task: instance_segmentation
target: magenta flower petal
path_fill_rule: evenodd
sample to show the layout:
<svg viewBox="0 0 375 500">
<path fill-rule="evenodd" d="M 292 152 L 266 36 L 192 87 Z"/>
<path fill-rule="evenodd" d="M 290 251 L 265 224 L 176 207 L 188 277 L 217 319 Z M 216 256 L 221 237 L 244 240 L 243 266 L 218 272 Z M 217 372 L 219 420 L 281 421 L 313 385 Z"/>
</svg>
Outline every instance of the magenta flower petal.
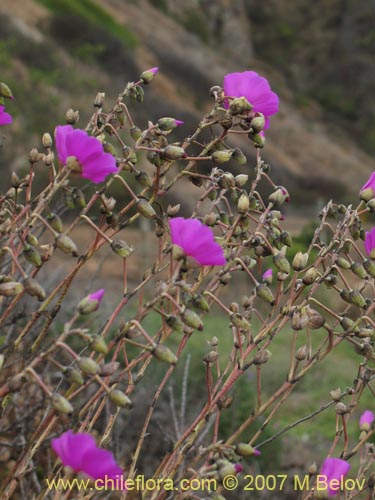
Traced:
<svg viewBox="0 0 375 500">
<path fill-rule="evenodd" d="M 373 191 L 375 196 L 375 170 L 371 175 L 367 182 L 365 184 L 361 189 L 361 191 L 362 191 L 366 189 L 371 188 Z"/>
<path fill-rule="evenodd" d="M 98 301 L 100 303 L 105 293 L 105 289 L 100 289 L 95 292 L 89 295 L 88 298 L 92 300 Z"/>
<path fill-rule="evenodd" d="M 0 105 L 0 126 L 5 125 L 11 124 L 13 120 L 10 114 L 4 111 L 6 106 Z"/>
<path fill-rule="evenodd" d="M 176 217 L 169 220 L 172 243 L 181 247 L 186 255 L 192 257 L 202 265 L 224 265 L 226 262 L 222 248 L 215 242 L 212 230 L 196 219 L 185 219 L 181 217 Z"/>
<path fill-rule="evenodd" d="M 262 77 L 253 71 L 247 71 L 240 73 L 238 72 L 229 74 L 224 77 L 224 91 L 226 96 L 231 97 L 244 97 L 252 104 L 254 113 L 262 113 L 265 117 L 265 124 L 264 129 L 269 128 L 269 117 L 278 112 L 279 108 L 279 99 L 276 93 L 272 91 L 266 78 Z M 228 108 L 230 103 L 226 100 L 223 105 Z"/>
<path fill-rule="evenodd" d="M 348 473 L 351 467 L 349 463 L 341 459 L 337 458 L 328 458 L 324 460 L 321 468 L 320 475 L 325 477 L 325 479 L 328 485 L 328 494 L 331 496 L 335 496 L 339 491 L 339 489 L 334 482 L 331 486 L 331 481 L 341 481 Z"/>
<path fill-rule="evenodd" d="M 273 270 L 270 268 L 263 273 L 262 278 L 263 281 L 272 281 L 273 274 Z"/>
<path fill-rule="evenodd" d="M 109 174 L 118 172 L 115 159 L 111 154 L 104 151 L 103 146 L 98 139 L 87 134 L 84 130 L 74 129 L 69 125 L 64 126 L 56 126 L 55 133 L 56 146 L 59 160 L 64 164 L 66 164 L 68 157 L 75 157 L 79 164 L 81 177 L 88 179 L 95 183 L 103 182 Z"/>
<path fill-rule="evenodd" d="M 368 232 L 366 232 L 365 237 L 365 248 L 367 253 L 371 258 L 375 258 L 375 227 Z"/>
<path fill-rule="evenodd" d="M 359 421 L 359 425 L 361 430 L 366 430 L 366 431 L 370 430 L 371 426 L 375 419 L 374 413 L 372 411 L 366 410 L 361 416 Z"/>
<path fill-rule="evenodd" d="M 111 452 L 97 447 L 95 440 L 89 433 L 80 433 L 74 434 L 72 430 L 68 430 L 59 437 L 51 441 L 52 448 L 61 460 L 64 466 L 69 466 L 76 472 L 82 472 L 94 479 L 105 479 L 105 477 L 110 477 L 114 478 L 122 476 L 123 472 L 116 462 Z"/>
</svg>

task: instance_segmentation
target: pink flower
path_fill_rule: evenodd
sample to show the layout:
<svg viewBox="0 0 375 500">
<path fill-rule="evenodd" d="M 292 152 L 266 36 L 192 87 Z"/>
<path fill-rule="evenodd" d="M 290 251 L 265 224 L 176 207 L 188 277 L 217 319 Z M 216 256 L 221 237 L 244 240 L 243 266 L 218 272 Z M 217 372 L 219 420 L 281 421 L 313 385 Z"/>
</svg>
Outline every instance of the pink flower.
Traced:
<svg viewBox="0 0 375 500">
<path fill-rule="evenodd" d="M 55 133 L 56 146 L 59 160 L 73 171 L 79 173 L 83 178 L 88 179 L 95 183 L 103 182 L 109 174 L 118 172 L 115 158 L 110 154 L 104 152 L 102 144 L 94 137 L 90 136 L 83 130 L 75 129 L 70 125 L 56 126 Z"/>
<path fill-rule="evenodd" d="M 262 281 L 269 283 L 273 282 L 272 281 L 273 274 L 273 270 L 270 268 L 263 273 L 262 277 Z"/>
<path fill-rule="evenodd" d="M 375 418 L 374 413 L 368 410 L 366 410 L 361 416 L 359 422 L 360 429 L 365 431 L 369 431 L 373 422 L 374 422 Z"/>
<path fill-rule="evenodd" d="M 11 115 L 5 112 L 5 106 L 1 105 L 0 106 L 0 126 L 6 125 L 12 123 L 13 120 L 12 119 Z"/>
<path fill-rule="evenodd" d="M 185 255 L 192 257 L 202 265 L 224 265 L 226 262 L 222 248 L 215 242 L 213 233 L 211 229 L 196 219 L 185 219 L 181 217 L 176 217 L 169 220 L 172 243 L 181 247 Z"/>
<path fill-rule="evenodd" d="M 339 492 L 340 488 L 340 484 L 348 473 L 351 467 L 349 463 L 341 459 L 337 458 L 326 458 L 323 463 L 319 475 L 323 477 L 324 481 L 328 484 L 327 491 L 330 496 L 334 496 Z"/>
<path fill-rule="evenodd" d="M 226 96 L 231 97 L 245 97 L 253 106 L 253 112 L 263 114 L 265 118 L 264 130 L 268 129 L 270 121 L 268 118 L 278 112 L 279 108 L 279 99 L 276 93 L 272 91 L 266 78 L 262 77 L 253 71 L 247 71 L 240 73 L 240 72 L 228 74 L 224 78 L 224 91 Z M 225 107 L 229 107 L 228 101 L 226 102 Z"/>
<path fill-rule="evenodd" d="M 365 247 L 367 254 L 371 257 L 369 258 L 375 259 L 375 227 L 368 232 L 366 232 L 365 237 Z"/>
<path fill-rule="evenodd" d="M 122 476 L 123 472 L 116 462 L 111 452 L 107 450 L 97 447 L 95 440 L 89 433 L 80 433 L 74 434 L 72 430 L 68 430 L 59 437 L 51 440 L 51 445 L 54 451 L 59 457 L 65 467 L 69 467 L 76 472 L 81 472 L 89 476 L 94 479 L 106 479 L 104 478 L 118 479 Z"/>
<path fill-rule="evenodd" d="M 105 292 L 105 290 L 104 289 L 100 289 L 95 292 L 87 296 L 81 300 L 78 304 L 77 309 L 80 314 L 88 314 L 97 310 L 99 307 Z"/>
</svg>

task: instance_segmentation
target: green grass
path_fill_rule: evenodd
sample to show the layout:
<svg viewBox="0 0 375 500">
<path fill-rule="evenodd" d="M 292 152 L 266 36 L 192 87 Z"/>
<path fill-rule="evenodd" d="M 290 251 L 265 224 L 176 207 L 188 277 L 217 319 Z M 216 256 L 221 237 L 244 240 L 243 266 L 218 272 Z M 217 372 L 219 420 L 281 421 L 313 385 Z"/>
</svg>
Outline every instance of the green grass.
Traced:
<svg viewBox="0 0 375 500">
<path fill-rule="evenodd" d="M 135 35 L 127 28 L 118 23 L 110 14 L 93 0 L 36 0 L 56 14 L 75 14 L 88 20 L 104 29 L 105 29 L 121 41 L 129 48 L 133 48 L 137 45 L 138 41 Z"/>
</svg>

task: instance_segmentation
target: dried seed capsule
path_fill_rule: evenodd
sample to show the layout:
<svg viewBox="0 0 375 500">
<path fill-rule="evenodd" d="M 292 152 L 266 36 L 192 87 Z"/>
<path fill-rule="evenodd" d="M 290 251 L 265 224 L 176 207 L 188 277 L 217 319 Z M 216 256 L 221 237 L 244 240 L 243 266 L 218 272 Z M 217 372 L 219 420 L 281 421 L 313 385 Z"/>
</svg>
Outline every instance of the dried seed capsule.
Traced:
<svg viewBox="0 0 375 500">
<path fill-rule="evenodd" d="M 235 314 L 231 314 L 230 319 L 233 325 L 239 328 L 249 331 L 250 329 L 250 324 L 242 315 L 238 313 L 233 313 Z"/>
<path fill-rule="evenodd" d="M 296 350 L 295 357 L 297 361 L 302 361 L 306 359 L 307 355 L 307 347 L 306 345 L 302 345 L 297 351 Z"/>
<path fill-rule="evenodd" d="M 214 363 L 218 360 L 219 356 L 220 355 L 216 352 L 218 351 L 211 351 L 206 354 L 205 354 L 203 358 L 203 362 L 210 364 Z"/>
<path fill-rule="evenodd" d="M 316 268 L 312 267 L 313 268 L 308 269 L 305 274 L 302 280 L 305 285 L 310 285 L 316 281 L 316 280 L 319 276 L 319 274 Z"/>
</svg>

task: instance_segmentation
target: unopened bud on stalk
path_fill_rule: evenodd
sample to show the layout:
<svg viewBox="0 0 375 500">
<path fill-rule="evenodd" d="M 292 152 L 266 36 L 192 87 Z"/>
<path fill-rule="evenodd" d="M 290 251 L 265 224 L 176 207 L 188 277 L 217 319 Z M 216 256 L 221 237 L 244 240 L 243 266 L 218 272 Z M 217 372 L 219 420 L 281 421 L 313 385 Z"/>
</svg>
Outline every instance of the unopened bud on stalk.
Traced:
<svg viewBox="0 0 375 500">
<path fill-rule="evenodd" d="M 359 330 L 358 326 L 355 326 L 355 322 L 350 318 L 346 316 L 345 316 L 341 318 L 340 323 L 344 330 L 347 331 L 351 331 L 356 332 Z"/>
<path fill-rule="evenodd" d="M 76 206 L 80 208 L 85 208 L 87 204 L 83 193 L 80 189 L 76 188 L 73 188 L 72 193 L 73 200 L 75 205 Z"/>
<path fill-rule="evenodd" d="M 252 130 L 255 134 L 257 134 L 262 131 L 265 125 L 265 119 L 264 115 L 260 113 L 259 116 L 254 117 L 251 121 L 250 124 L 250 126 Z"/>
<path fill-rule="evenodd" d="M 275 299 L 269 287 L 264 283 L 261 283 L 256 286 L 256 292 L 259 297 L 270 304 L 273 305 L 275 304 Z"/>
<path fill-rule="evenodd" d="M 183 323 L 178 317 L 171 315 L 170 315 L 165 318 L 166 323 L 172 330 L 177 331 L 181 333 L 183 333 L 184 324 Z"/>
<path fill-rule="evenodd" d="M 238 187 L 242 187 L 247 183 L 249 176 L 245 174 L 240 174 L 236 176 L 235 177 L 235 185 Z M 233 155 L 232 157 L 235 158 L 235 151 L 237 150 L 234 150 Z"/>
<path fill-rule="evenodd" d="M 11 175 L 11 179 L 12 185 L 15 189 L 19 188 L 21 183 L 19 177 L 17 173 L 13 171 Z"/>
<path fill-rule="evenodd" d="M 208 303 L 206 299 L 201 295 L 195 295 L 192 300 L 192 305 L 196 308 L 204 312 L 209 312 L 210 308 Z"/>
<path fill-rule="evenodd" d="M 129 92 L 132 99 L 140 103 L 142 103 L 144 98 L 144 92 L 143 88 L 139 85 L 138 85 L 131 87 Z"/>
<path fill-rule="evenodd" d="M 69 108 L 66 112 L 65 116 L 65 120 L 67 124 L 69 124 L 73 125 L 79 121 L 79 110 L 75 111 L 71 108 Z"/>
<path fill-rule="evenodd" d="M 325 323 L 325 320 L 323 316 L 317 311 L 308 306 L 303 308 L 303 314 L 307 315 L 308 320 L 306 326 L 312 329 L 318 329 L 322 327 Z"/>
<path fill-rule="evenodd" d="M 8 296 L 6 297 L 14 296 L 18 295 L 23 292 L 24 288 L 22 284 L 17 282 L 9 281 L 10 282 L 6 282 L 0 283 L 0 296 Z"/>
<path fill-rule="evenodd" d="M 190 309 L 186 309 L 185 307 L 185 309 L 181 316 L 182 321 L 188 326 L 195 329 L 202 331 L 204 326 L 202 321 L 200 317 L 193 311 Z"/>
<path fill-rule="evenodd" d="M 370 200 L 366 203 L 366 207 L 369 209 L 370 213 L 374 213 L 375 211 L 375 198 L 374 198 Z M 374 257 L 372 258 L 375 258 L 375 254 Z"/>
<path fill-rule="evenodd" d="M 165 362 L 171 365 L 175 365 L 177 363 L 178 359 L 176 355 L 167 347 L 161 344 L 158 344 L 151 352 L 155 358 L 159 360 L 160 361 Z"/>
<path fill-rule="evenodd" d="M 345 414 L 350 412 L 350 410 L 347 405 L 341 402 L 338 402 L 335 407 L 335 412 L 339 415 L 345 415 Z"/>
<path fill-rule="evenodd" d="M 77 306 L 77 310 L 79 314 L 84 315 L 96 311 L 99 307 L 105 292 L 105 289 L 100 289 L 95 292 L 87 296 L 80 301 Z"/>
<path fill-rule="evenodd" d="M 41 301 L 45 300 L 46 296 L 45 290 L 43 288 L 35 279 L 29 277 L 24 280 L 24 285 L 26 292 L 30 295 L 35 297 L 40 301 Z"/>
<path fill-rule="evenodd" d="M 240 197 L 237 204 L 239 214 L 245 214 L 248 212 L 250 203 L 249 204 L 249 199 L 247 195 L 243 193 Z"/>
<path fill-rule="evenodd" d="M 140 78 L 141 81 L 145 84 L 149 84 L 153 80 L 159 69 L 158 67 L 153 67 L 141 73 Z"/>
<path fill-rule="evenodd" d="M 57 214 L 51 213 L 48 215 L 47 216 L 47 220 L 53 229 L 59 233 L 62 233 L 63 231 L 63 224 L 61 219 Z"/>
<path fill-rule="evenodd" d="M 217 459 L 218 475 L 218 476 L 220 480 L 224 480 L 227 476 L 232 476 L 241 472 L 242 472 L 243 468 L 241 464 L 237 463 L 233 464 L 227 460 L 222 459 L 218 460 Z"/>
<path fill-rule="evenodd" d="M 234 313 L 230 315 L 230 319 L 232 323 L 235 327 L 243 329 L 249 331 L 250 329 L 250 324 L 241 314 L 237 313 Z"/>
<path fill-rule="evenodd" d="M 283 252 L 279 252 L 275 252 L 273 258 L 273 262 L 277 269 L 283 273 L 289 274 L 290 270 L 290 265 Z"/>
<path fill-rule="evenodd" d="M 349 261 L 346 259 L 342 257 L 339 257 L 336 261 L 337 266 L 343 269 L 350 269 L 351 265 Z"/>
<path fill-rule="evenodd" d="M 292 263 L 292 266 L 295 271 L 300 271 L 306 267 L 308 261 L 308 257 L 309 257 L 308 253 L 303 253 L 299 251 L 299 252 L 296 253 Z"/>
<path fill-rule="evenodd" d="M 269 195 L 268 200 L 271 204 L 272 203 L 277 206 L 282 204 L 285 202 L 289 202 L 289 194 L 287 190 L 283 187 L 278 187 L 274 192 Z"/>
<path fill-rule="evenodd" d="M 310 285 L 314 283 L 319 276 L 319 273 L 316 268 L 312 267 L 313 268 L 308 269 L 305 274 L 302 280 L 305 285 Z"/>
<path fill-rule="evenodd" d="M 109 352 L 108 347 L 106 343 L 103 338 L 99 335 L 93 335 L 91 339 L 90 344 L 91 349 L 97 353 L 106 355 Z"/>
<path fill-rule="evenodd" d="M 42 137 L 42 141 L 43 147 L 47 149 L 48 148 L 52 147 L 53 142 L 52 139 L 51 135 L 48 133 L 44 133 Z"/>
<path fill-rule="evenodd" d="M 37 246 L 39 243 L 39 242 L 36 236 L 31 233 L 28 233 L 25 239 L 25 240 L 29 245 L 33 246 Z"/>
<path fill-rule="evenodd" d="M 363 266 L 368 273 L 373 277 L 375 277 L 375 263 L 373 260 L 367 259 L 363 262 Z"/>
<path fill-rule="evenodd" d="M 237 454 L 238 455 L 244 457 L 253 456 L 253 455 L 257 456 L 261 455 L 261 452 L 255 448 L 248 444 L 244 443 L 239 443 L 235 445 L 234 450 Z"/>
<path fill-rule="evenodd" d="M 165 117 L 158 120 L 157 125 L 160 130 L 165 131 L 169 131 L 174 129 L 178 126 L 182 125 L 184 122 L 180 120 L 177 120 L 174 118 Z"/>
<path fill-rule="evenodd" d="M 0 372 L 4 364 L 5 358 L 6 357 L 2 354 L 0 354 Z"/>
<path fill-rule="evenodd" d="M 219 357 L 219 353 L 218 355 L 217 351 L 211 351 L 207 353 L 206 353 L 203 358 L 203 362 L 207 364 L 211 364 L 215 363 L 218 359 Z"/>
<path fill-rule="evenodd" d="M 139 127 L 135 126 L 134 126 L 130 128 L 130 135 L 134 141 L 136 141 L 141 137 L 142 133 L 141 129 Z"/>
<path fill-rule="evenodd" d="M 245 97 L 237 97 L 230 101 L 229 109 L 229 113 L 233 115 L 236 115 L 246 113 L 252 110 L 252 106 L 249 102 Z"/>
<path fill-rule="evenodd" d="M 145 199 L 144 198 L 140 198 L 136 204 L 137 211 L 142 215 L 147 218 L 152 218 L 156 217 L 156 213 L 154 209 L 150 203 Z"/>
<path fill-rule="evenodd" d="M 211 160 L 216 163 L 219 164 L 223 164 L 229 161 L 232 157 L 233 152 L 230 150 L 220 150 L 218 151 L 214 151 L 211 156 Z"/>
<path fill-rule="evenodd" d="M 78 365 L 82 372 L 86 374 L 93 375 L 97 374 L 99 370 L 99 366 L 98 365 L 92 358 L 86 357 L 81 357 L 78 362 Z"/>
<path fill-rule="evenodd" d="M 260 149 L 264 147 L 266 140 L 264 134 L 261 133 L 255 134 L 251 132 L 249 132 L 248 136 L 252 141 L 255 147 Z"/>
<path fill-rule="evenodd" d="M 168 145 L 167 147 L 163 149 L 161 153 L 163 158 L 167 159 L 168 160 L 177 160 L 186 157 L 187 155 L 185 151 L 182 147 L 172 145 Z"/>
<path fill-rule="evenodd" d="M 58 248 L 62 251 L 67 254 L 71 253 L 74 257 L 78 256 L 78 249 L 76 245 L 72 239 L 70 237 L 63 233 L 61 233 L 55 237 L 55 243 L 57 247 Z"/>
<path fill-rule="evenodd" d="M 56 393 L 51 396 L 51 403 L 54 408 L 60 412 L 65 414 L 69 414 L 73 413 L 73 408 L 69 401 L 64 397 L 61 395 Z"/>
<path fill-rule="evenodd" d="M 357 275 L 360 279 L 367 279 L 368 276 L 366 271 L 364 267 L 360 264 L 356 262 L 353 262 L 351 265 L 351 269 L 353 273 Z"/>
<path fill-rule="evenodd" d="M 306 359 L 307 355 L 307 347 L 308 346 L 304 345 L 299 348 L 298 349 L 295 354 L 295 357 L 297 361 L 302 361 Z"/>
<path fill-rule="evenodd" d="M 84 384 L 84 380 L 81 374 L 77 369 L 70 367 L 66 367 L 64 371 L 69 381 L 78 385 L 82 385 Z"/>
<path fill-rule="evenodd" d="M 282 231 L 280 235 L 281 242 L 288 247 L 291 247 L 292 245 L 292 239 L 289 232 L 285 231 Z"/>
<path fill-rule="evenodd" d="M 351 291 L 347 289 L 342 289 L 340 292 L 340 297 L 345 301 L 349 303 L 351 303 L 350 294 Z"/>
<path fill-rule="evenodd" d="M 308 468 L 308 472 L 310 476 L 312 476 L 316 474 L 318 469 L 317 466 L 317 465 L 315 462 L 311 464 Z"/>
<path fill-rule="evenodd" d="M 0 82 L 0 97 L 5 98 L 7 98 L 13 100 L 14 98 L 14 97 L 11 90 L 8 85 L 3 82 Z"/>
<path fill-rule="evenodd" d="M 349 299 L 352 304 L 357 306 L 361 308 L 365 308 L 367 305 L 367 303 L 365 299 L 361 293 L 357 290 L 352 290 L 349 294 Z"/>
<path fill-rule="evenodd" d="M 98 92 L 94 100 L 94 107 L 100 108 L 103 107 L 104 104 L 105 94 L 104 92 Z"/>
<path fill-rule="evenodd" d="M 40 267 L 42 264 L 42 260 L 40 254 L 35 249 L 30 246 L 25 246 L 22 252 L 25 258 L 28 262 L 32 264 L 36 267 Z"/>
<path fill-rule="evenodd" d="M 132 407 L 132 403 L 129 397 L 123 392 L 117 389 L 112 389 L 108 396 L 111 402 L 112 402 L 117 406 L 123 408 L 128 407 Z"/>
<path fill-rule="evenodd" d="M 232 153 L 231 157 L 237 164 L 242 165 L 246 165 L 247 161 L 247 158 L 240 148 L 235 148 Z M 236 179 L 240 177 L 242 182 L 244 178 L 244 176 L 249 177 L 244 174 L 239 174 L 241 175 L 236 176 Z M 245 183 L 248 180 L 246 179 Z M 237 186 L 237 182 L 236 180 L 236 184 Z M 239 184 L 240 186 L 241 188 L 241 184 Z"/>
<path fill-rule="evenodd" d="M 32 148 L 29 153 L 29 160 L 31 164 L 38 162 L 41 157 L 41 155 L 36 148 Z"/>
<path fill-rule="evenodd" d="M 259 365 L 267 363 L 267 361 L 271 358 L 272 354 L 269 350 L 265 349 L 267 350 L 262 350 L 258 352 L 255 356 L 253 360 L 253 362 L 255 365 Z"/>
<path fill-rule="evenodd" d="M 110 245 L 113 251 L 118 255 L 123 258 L 127 258 L 128 257 L 133 253 L 134 249 L 134 248 L 129 246 L 125 241 L 121 240 L 113 240 Z"/>
</svg>

